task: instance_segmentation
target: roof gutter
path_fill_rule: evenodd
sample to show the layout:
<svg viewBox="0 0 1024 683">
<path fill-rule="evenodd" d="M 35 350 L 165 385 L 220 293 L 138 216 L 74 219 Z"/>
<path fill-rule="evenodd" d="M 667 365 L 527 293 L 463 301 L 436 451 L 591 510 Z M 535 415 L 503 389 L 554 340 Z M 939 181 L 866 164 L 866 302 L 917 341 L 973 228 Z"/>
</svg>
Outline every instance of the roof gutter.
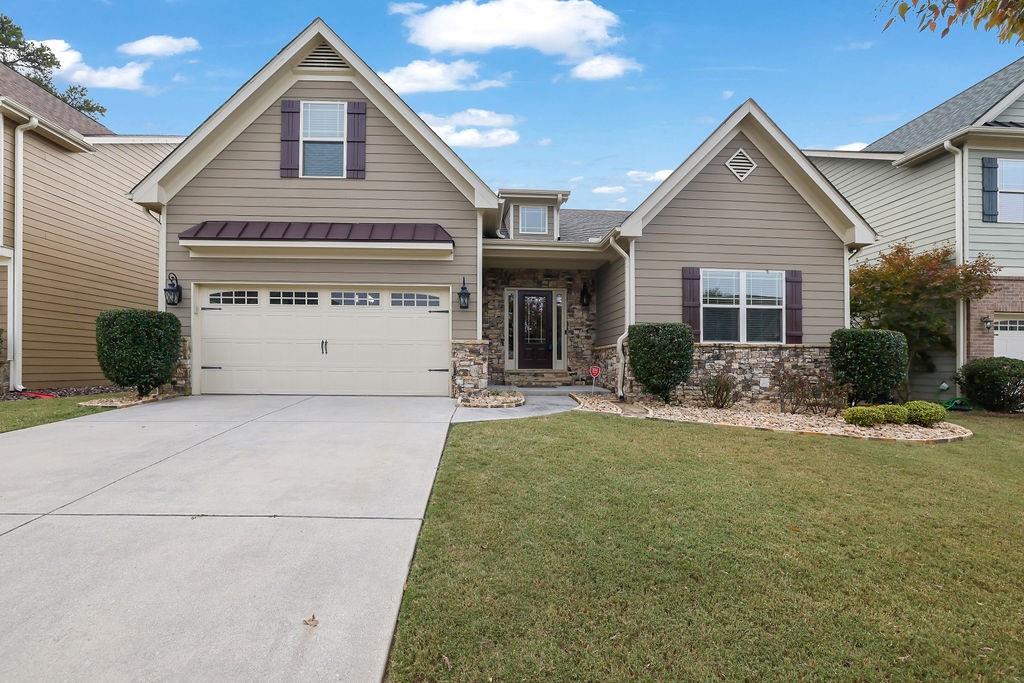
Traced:
<svg viewBox="0 0 1024 683">
<path fill-rule="evenodd" d="M 0 113 L 22 123 L 26 123 L 35 120 L 36 124 L 31 128 L 38 128 L 38 133 L 44 137 L 72 152 L 81 152 L 94 151 L 94 149 L 85 138 L 76 132 L 62 127 L 39 116 L 35 112 L 19 103 L 4 96 L 0 96 Z"/>
<path fill-rule="evenodd" d="M 968 126 L 958 130 L 938 141 L 904 154 L 900 158 L 893 162 L 893 166 L 900 167 L 915 164 L 941 154 L 944 150 L 948 151 L 947 144 L 957 144 L 968 136 L 974 136 L 987 138 L 1002 139 L 1010 138 L 1017 140 L 1024 138 L 1024 128 L 1003 128 L 984 126 Z"/>
</svg>

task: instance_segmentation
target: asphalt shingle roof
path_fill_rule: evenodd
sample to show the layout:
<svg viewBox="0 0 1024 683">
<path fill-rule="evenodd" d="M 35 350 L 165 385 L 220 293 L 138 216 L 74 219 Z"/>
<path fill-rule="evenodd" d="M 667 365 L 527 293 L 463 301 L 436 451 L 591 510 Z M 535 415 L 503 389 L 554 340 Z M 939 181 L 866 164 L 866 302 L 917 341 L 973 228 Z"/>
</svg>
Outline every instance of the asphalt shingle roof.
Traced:
<svg viewBox="0 0 1024 683">
<path fill-rule="evenodd" d="M 113 131 L 90 117 L 75 109 L 8 66 L 0 64 L 0 95 L 11 99 L 58 126 L 75 131 L 82 135 L 114 135 Z"/>
<path fill-rule="evenodd" d="M 560 241 L 588 243 L 592 238 L 601 239 L 614 228 L 620 226 L 625 219 L 630 215 L 631 211 L 576 209 L 567 209 L 563 208 L 560 212 L 559 229 Z"/>
<path fill-rule="evenodd" d="M 958 130 L 970 125 L 1024 81 L 1024 57 L 1007 66 L 867 146 L 864 151 L 873 152 L 908 152 L 941 140 Z"/>
</svg>

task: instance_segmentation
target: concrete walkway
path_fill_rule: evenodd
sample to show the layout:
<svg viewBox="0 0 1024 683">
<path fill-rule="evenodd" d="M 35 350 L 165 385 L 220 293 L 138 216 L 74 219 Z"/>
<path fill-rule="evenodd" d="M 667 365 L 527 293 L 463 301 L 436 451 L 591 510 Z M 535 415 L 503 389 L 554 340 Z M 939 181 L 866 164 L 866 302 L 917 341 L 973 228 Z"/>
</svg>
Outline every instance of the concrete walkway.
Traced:
<svg viewBox="0 0 1024 683">
<path fill-rule="evenodd" d="M 578 392 L 585 393 L 591 391 L 591 387 L 519 388 L 515 387 L 495 386 L 493 390 L 514 390 L 522 392 L 526 400 L 523 406 L 512 408 L 457 408 L 451 423 L 472 422 L 526 418 L 560 413 L 575 409 L 578 404 L 568 394 Z M 595 392 L 605 394 L 611 393 L 598 387 Z"/>
<path fill-rule="evenodd" d="M 407 572 L 455 403 L 449 399 L 316 397 L 207 397 L 165 401 L 0 435 L 0 680 L 232 679 L 379 680 L 382 676 Z M 317 626 L 304 624 L 315 613 Z"/>
</svg>

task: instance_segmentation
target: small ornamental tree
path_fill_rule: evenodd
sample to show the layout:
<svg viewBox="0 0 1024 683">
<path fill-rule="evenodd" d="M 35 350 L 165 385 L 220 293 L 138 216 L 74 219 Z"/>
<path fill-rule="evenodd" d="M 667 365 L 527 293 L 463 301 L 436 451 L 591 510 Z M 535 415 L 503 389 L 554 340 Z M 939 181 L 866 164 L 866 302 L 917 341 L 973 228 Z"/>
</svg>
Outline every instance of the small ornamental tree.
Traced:
<svg viewBox="0 0 1024 683">
<path fill-rule="evenodd" d="M 645 390 L 667 402 L 671 399 L 672 391 L 680 384 L 688 379 L 693 367 L 693 332 L 689 326 L 681 323 L 639 323 L 629 327 L 629 362 L 635 378 Z"/>
<path fill-rule="evenodd" d="M 953 246 L 916 253 L 905 243 L 898 243 L 882 255 L 878 261 L 857 266 L 850 275 L 851 318 L 855 327 L 899 331 L 906 337 L 911 369 L 935 372 L 935 364 L 928 351 L 938 349 L 955 350 L 954 321 L 957 301 L 981 298 L 990 292 L 997 267 L 988 255 L 980 255 L 968 264 L 956 265 Z"/>
<path fill-rule="evenodd" d="M 134 387 L 141 397 L 171 380 L 180 356 L 181 342 L 181 323 L 172 313 L 133 309 L 116 309 L 102 312 L 97 318 L 96 327 L 97 357 L 102 371 L 111 382 L 124 387 Z"/>
</svg>

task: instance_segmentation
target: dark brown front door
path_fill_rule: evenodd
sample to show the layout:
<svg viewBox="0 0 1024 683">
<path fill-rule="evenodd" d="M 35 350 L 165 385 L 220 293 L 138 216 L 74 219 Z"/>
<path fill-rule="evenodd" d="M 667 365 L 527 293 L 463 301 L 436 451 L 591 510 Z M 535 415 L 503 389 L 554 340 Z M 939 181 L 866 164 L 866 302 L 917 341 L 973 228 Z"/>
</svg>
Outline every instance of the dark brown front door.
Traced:
<svg viewBox="0 0 1024 683">
<path fill-rule="evenodd" d="M 519 344 L 518 369 L 551 369 L 553 358 L 553 318 L 552 291 L 519 291 L 519 319 L 518 340 Z"/>
</svg>

